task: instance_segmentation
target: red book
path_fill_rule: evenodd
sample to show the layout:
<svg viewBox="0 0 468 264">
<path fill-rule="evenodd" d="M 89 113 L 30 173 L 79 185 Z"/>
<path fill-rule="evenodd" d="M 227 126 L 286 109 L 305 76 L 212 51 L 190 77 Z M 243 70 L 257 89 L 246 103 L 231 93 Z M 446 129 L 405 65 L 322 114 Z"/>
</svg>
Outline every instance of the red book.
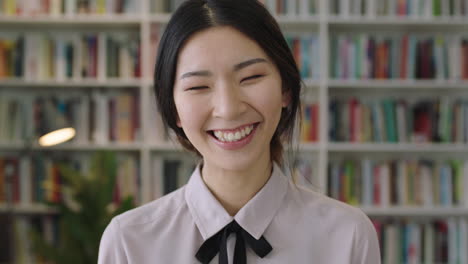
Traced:
<svg viewBox="0 0 468 264">
<path fill-rule="evenodd" d="M 398 3 L 398 8 L 397 13 L 398 15 L 402 15 L 402 16 L 407 14 L 406 5 L 406 0 L 399 0 Z"/>
<path fill-rule="evenodd" d="M 416 141 L 419 143 L 423 142 L 427 142 L 430 140 L 431 136 L 431 119 L 429 111 L 428 106 L 422 105 L 421 106 L 416 108 L 414 111 L 414 119 L 413 123 L 414 133 L 416 136 Z"/>
<path fill-rule="evenodd" d="M 12 200 L 13 203 L 19 203 L 20 201 L 20 191 L 19 172 L 18 159 L 9 158 L 4 160 L 4 178 L 5 176 L 4 182 L 9 181 L 11 182 Z"/>
<path fill-rule="evenodd" d="M 351 135 L 350 140 L 352 142 L 357 142 L 358 140 L 358 130 L 359 128 L 357 122 L 358 118 L 357 115 L 359 114 L 358 111 L 358 107 L 359 103 L 357 99 L 354 96 L 350 101 L 349 107 L 350 119 L 350 131 Z"/>
<path fill-rule="evenodd" d="M 376 67 L 376 78 L 379 79 L 384 79 L 385 77 L 385 69 L 384 64 L 386 63 L 384 59 L 385 59 L 385 43 L 383 42 L 379 42 L 377 45 L 377 50 L 376 55 L 377 57 L 376 62 L 377 60 Z"/>
<path fill-rule="evenodd" d="M 430 58 L 429 47 L 427 41 L 426 41 L 421 44 L 421 64 L 419 65 L 421 68 L 421 76 L 424 80 L 425 79 L 429 78 L 430 72 L 429 66 L 430 64 Z"/>
<path fill-rule="evenodd" d="M 141 60 L 142 62 L 141 53 L 141 43 L 138 43 L 137 48 L 136 56 L 135 60 L 134 77 L 140 78 L 141 76 Z"/>
<path fill-rule="evenodd" d="M 390 41 L 385 41 L 384 43 L 383 54 L 383 58 L 382 62 L 383 72 L 384 79 L 388 79 L 390 76 L 390 64 L 389 66 L 390 59 L 389 61 L 390 53 Z"/>
<path fill-rule="evenodd" d="M 463 40 L 462 45 L 462 60 L 461 64 L 462 72 L 461 70 L 462 75 L 462 79 L 468 79 L 468 40 Z"/>
<path fill-rule="evenodd" d="M 276 13 L 278 14 L 282 14 L 283 12 L 283 1 L 281 0 L 277 0 L 276 3 Z"/>
<path fill-rule="evenodd" d="M 319 118 L 319 107 L 318 103 L 315 103 L 311 105 L 311 114 L 312 118 L 311 123 L 311 132 L 310 139 L 313 143 L 314 142 L 318 141 L 318 136 Z"/>
<path fill-rule="evenodd" d="M 293 41 L 293 53 L 296 63 L 299 69 L 300 67 L 301 69 L 301 55 L 300 51 L 301 49 L 300 44 L 300 40 L 298 38 L 294 38 Z"/>
<path fill-rule="evenodd" d="M 380 199 L 381 194 L 380 173 L 380 165 L 376 165 L 378 166 L 374 166 L 373 171 L 373 179 L 374 177 L 373 186 L 373 201 L 374 205 L 378 206 L 381 202 Z"/>
<path fill-rule="evenodd" d="M 109 134 L 108 134 L 110 142 L 111 141 L 116 141 L 117 139 L 117 135 L 116 131 L 117 125 L 116 126 L 117 119 L 116 100 L 117 99 L 113 96 L 109 98 L 108 106 L 109 108 Z"/>
<path fill-rule="evenodd" d="M 50 0 L 42 0 L 42 5 L 41 3 L 42 8 L 41 13 L 48 14 L 50 13 Z"/>
<path fill-rule="evenodd" d="M 49 202 L 59 203 L 61 200 L 61 188 L 60 175 L 59 170 L 57 164 L 55 164 L 52 166 L 51 185 L 52 187 L 50 191 L 51 191 L 51 195 L 50 197 L 51 201 Z"/>
<path fill-rule="evenodd" d="M 140 125 L 139 102 L 139 95 L 137 94 L 133 94 L 132 99 L 131 105 L 132 109 L 131 114 L 132 114 L 131 121 L 132 125 L 131 132 L 131 140 L 133 140 L 133 141 L 137 139 L 137 132 L 140 131 Z"/>
<path fill-rule="evenodd" d="M 407 70 L 408 46 L 408 36 L 409 35 L 405 34 L 400 44 L 401 44 L 400 48 L 401 52 L 400 61 L 400 78 L 402 79 L 406 79 L 407 77 Z"/>
</svg>

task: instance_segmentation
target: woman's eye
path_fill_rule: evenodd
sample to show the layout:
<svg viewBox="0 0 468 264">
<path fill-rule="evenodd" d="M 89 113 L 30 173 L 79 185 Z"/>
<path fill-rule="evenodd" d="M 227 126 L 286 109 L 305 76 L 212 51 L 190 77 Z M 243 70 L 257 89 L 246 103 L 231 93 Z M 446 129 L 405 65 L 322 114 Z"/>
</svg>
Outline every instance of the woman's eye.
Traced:
<svg viewBox="0 0 468 264">
<path fill-rule="evenodd" d="M 262 77 L 265 75 L 257 74 L 259 75 L 253 75 L 245 78 L 241 80 L 241 82 L 250 80 Z"/>
<path fill-rule="evenodd" d="M 192 91 L 204 89 L 209 87 L 205 86 L 194 86 L 196 87 L 191 87 L 186 89 L 186 91 Z"/>
</svg>

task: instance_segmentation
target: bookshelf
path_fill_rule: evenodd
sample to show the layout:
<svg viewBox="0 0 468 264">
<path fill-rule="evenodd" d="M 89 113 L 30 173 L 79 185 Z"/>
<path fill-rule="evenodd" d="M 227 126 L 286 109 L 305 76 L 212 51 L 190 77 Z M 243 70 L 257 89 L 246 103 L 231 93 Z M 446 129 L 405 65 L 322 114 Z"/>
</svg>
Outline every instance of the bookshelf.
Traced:
<svg viewBox="0 0 468 264">
<path fill-rule="evenodd" d="M 318 123 L 309 124 L 317 130 L 317 140 L 312 142 L 299 142 L 298 158 L 307 164 L 298 171 L 308 173 L 304 177 L 310 179 L 316 189 L 325 193 L 330 182 L 328 170 L 331 161 L 352 158 L 358 160 L 367 157 L 376 157 L 380 159 L 417 158 L 440 160 L 446 157 L 468 160 L 468 142 L 421 143 L 409 142 L 336 142 L 329 139 L 330 120 L 329 109 L 331 100 L 336 97 L 350 98 L 364 96 L 368 98 L 416 98 L 421 97 L 438 98 L 444 95 L 450 99 L 462 98 L 468 102 L 468 78 L 450 74 L 445 78 L 416 79 L 412 78 L 336 78 L 331 73 L 333 57 L 333 37 L 342 35 L 379 34 L 383 36 L 401 36 L 413 34 L 426 37 L 441 35 L 468 40 L 466 29 L 468 25 L 468 0 L 441 1 L 403 0 L 301 0 L 297 1 L 275 0 L 263 0 L 266 6 L 273 12 L 286 36 L 302 37 L 312 35 L 316 40 L 319 52 L 312 51 L 308 54 L 318 54 L 314 61 L 308 61 L 310 66 L 319 65 L 319 70 L 310 76 L 304 75 L 304 102 L 309 103 L 318 103 Z M 2 75 L 0 69 L 0 94 L 22 93 L 33 96 L 40 94 L 67 94 L 72 91 L 92 103 L 92 93 L 116 94 L 126 90 L 137 95 L 139 135 L 129 142 L 114 140 L 73 142 L 50 148 L 43 148 L 36 145 L 31 146 L 32 153 L 48 155 L 52 153 L 67 155 L 86 155 L 95 150 L 110 150 L 135 157 L 139 171 L 141 203 L 146 203 L 163 194 L 162 177 L 156 171 L 163 172 L 161 159 L 178 160 L 190 160 L 177 144 L 167 139 L 158 121 L 152 95 L 152 75 L 156 45 L 159 37 L 170 17 L 170 13 L 181 0 L 167 1 L 141 0 L 138 5 L 129 5 L 128 11 L 112 4 L 131 1 L 98 1 L 110 4 L 103 9 L 93 5 L 74 9 L 71 4 L 45 10 L 33 5 L 29 10 L 33 15 L 13 13 L 20 6 L 11 7 L 19 1 L 5 0 L 11 6 L 0 8 L 0 40 L 12 38 L 13 32 L 18 31 L 26 36 L 32 34 L 95 34 L 99 37 L 129 34 L 139 39 L 139 76 L 111 77 L 99 71 L 95 77 L 87 78 L 77 73 L 65 78 L 27 78 Z M 411 206 L 401 205 L 384 207 L 374 206 L 361 207 L 372 218 L 468 218 L 468 207 Z M 28 146 L 22 141 L 14 142 L 0 138 L 0 157 L 18 157 Z M 14 213 L 30 215 L 50 213 L 46 208 L 32 204 L 14 205 Z M 106 64 L 107 45 L 100 45 L 96 59 L 99 66 Z M 8 210 L 0 203 L 0 214 Z M 187 172 L 191 165 L 184 165 L 182 171 Z M 428 7 L 426 3 L 432 3 L 439 8 Z M 114 12 L 102 11 L 113 7 Z M 468 171 L 463 177 L 468 182 Z M 74 1 L 63 1 L 63 3 L 77 3 Z M 92 3 L 96 1 L 82 1 Z"/>
</svg>

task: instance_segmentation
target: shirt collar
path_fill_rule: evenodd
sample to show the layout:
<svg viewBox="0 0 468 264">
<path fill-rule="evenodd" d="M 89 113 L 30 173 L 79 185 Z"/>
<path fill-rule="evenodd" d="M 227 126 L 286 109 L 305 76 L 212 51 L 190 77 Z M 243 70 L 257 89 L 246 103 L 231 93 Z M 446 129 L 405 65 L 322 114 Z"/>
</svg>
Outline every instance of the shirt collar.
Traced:
<svg viewBox="0 0 468 264">
<path fill-rule="evenodd" d="M 260 238 L 272 220 L 281 205 L 287 190 L 288 181 L 281 171 L 278 165 L 274 163 L 272 175 L 260 191 L 233 217 L 229 215 L 205 184 L 201 176 L 199 164 L 194 171 L 186 187 L 185 199 L 189 209 L 200 232 L 204 240 L 209 238 L 218 232 L 226 225 L 235 219 L 237 223 L 256 239 Z"/>
</svg>

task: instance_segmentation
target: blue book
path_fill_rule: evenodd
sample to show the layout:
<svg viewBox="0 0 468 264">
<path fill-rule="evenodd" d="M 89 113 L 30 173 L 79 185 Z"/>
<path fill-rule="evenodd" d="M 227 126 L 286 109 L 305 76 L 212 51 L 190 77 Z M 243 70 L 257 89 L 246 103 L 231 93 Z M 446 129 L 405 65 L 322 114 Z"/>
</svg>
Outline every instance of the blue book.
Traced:
<svg viewBox="0 0 468 264">
<path fill-rule="evenodd" d="M 382 139 L 381 134 L 382 136 L 381 127 L 379 126 L 378 113 L 378 106 L 375 102 L 371 102 L 370 104 L 371 110 L 371 123 L 373 130 L 373 141 L 376 142 L 382 142 Z"/>
<path fill-rule="evenodd" d="M 310 74 L 310 61 L 311 55 L 310 50 L 311 52 L 311 46 L 312 42 L 311 38 L 306 36 L 307 37 L 301 37 L 300 40 L 300 53 L 301 65 L 300 72 L 301 78 L 307 78 L 311 77 Z"/>
<path fill-rule="evenodd" d="M 397 127 L 395 115 L 395 105 L 393 100 L 391 99 L 385 99 L 382 101 L 385 118 L 384 117 L 386 127 L 387 141 L 390 142 L 394 143 L 398 142 L 398 139 L 396 131 L 397 131 Z"/>
<path fill-rule="evenodd" d="M 407 75 L 408 79 L 415 79 L 416 74 L 415 76 L 416 58 L 416 51 L 417 41 L 417 37 L 413 35 L 409 35 L 408 39 L 409 44 L 407 45 L 409 46 L 408 51 L 408 73 Z"/>
</svg>

